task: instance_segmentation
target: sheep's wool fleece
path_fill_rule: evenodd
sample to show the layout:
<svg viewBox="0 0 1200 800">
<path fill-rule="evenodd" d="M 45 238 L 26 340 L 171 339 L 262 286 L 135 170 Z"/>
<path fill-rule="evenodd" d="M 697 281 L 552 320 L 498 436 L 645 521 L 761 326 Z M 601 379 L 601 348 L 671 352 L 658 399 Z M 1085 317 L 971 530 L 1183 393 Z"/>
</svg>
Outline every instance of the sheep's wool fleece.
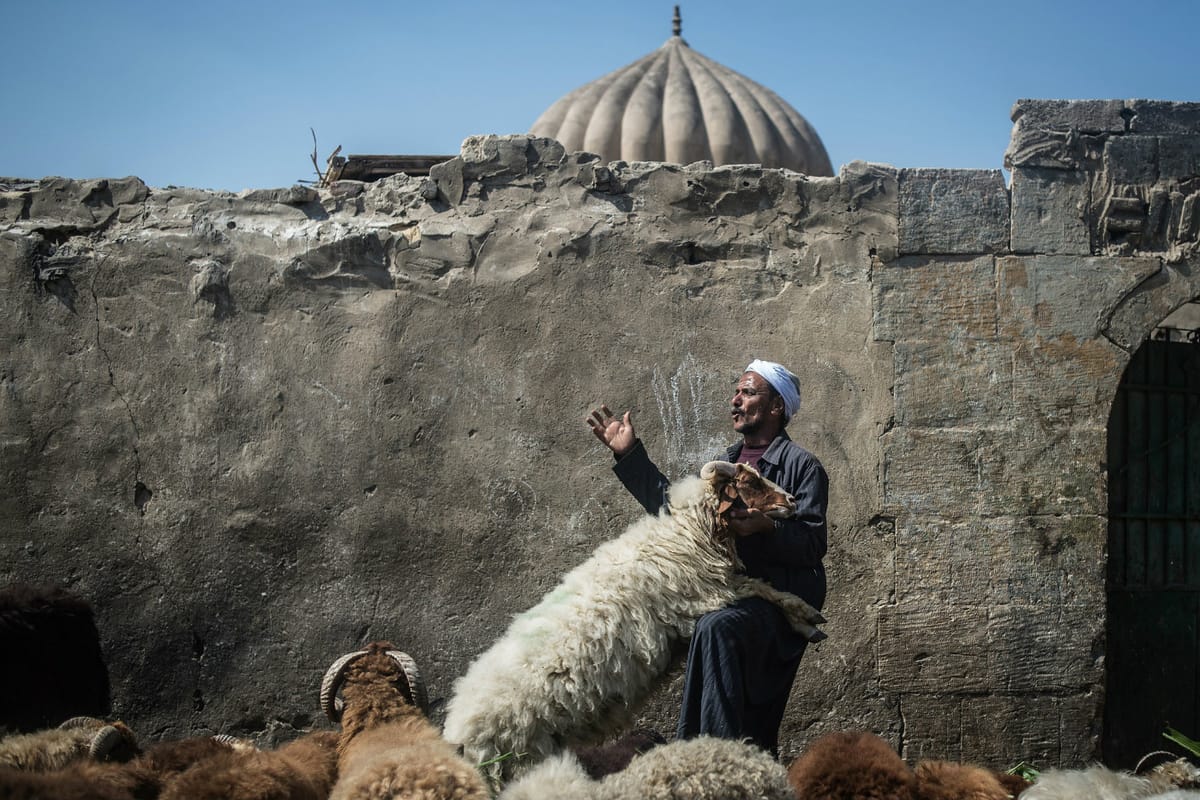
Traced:
<svg viewBox="0 0 1200 800">
<path fill-rule="evenodd" d="M 660 746 L 634 758 L 625 770 L 605 778 L 601 783 L 603 800 L 794 800 L 795 796 L 788 781 L 785 768 L 764 751 L 749 743 L 703 736 Z"/>
<path fill-rule="evenodd" d="M 343 756 L 342 767 L 337 782 L 329 796 L 329 800 L 375 800 L 379 798 L 411 798 L 415 800 L 488 800 L 489 794 L 478 772 L 454 753 L 453 749 L 431 730 L 427 740 L 414 739 L 404 740 L 410 733 L 400 726 L 385 724 L 360 734 L 351 741 L 352 757 Z"/>
<path fill-rule="evenodd" d="M 670 491 L 672 513 L 640 519 L 617 538 L 600 545 L 590 558 L 567 574 L 535 607 L 516 617 L 504 635 L 474 662 L 457 684 L 447 709 L 443 735 L 450 741 L 464 746 L 464 755 L 477 764 L 507 752 L 528 753 L 525 764 L 504 767 L 518 771 L 561 749 L 563 743 L 599 738 L 628 724 L 633 713 L 669 668 L 676 643 L 691 636 L 698 616 L 731 603 L 737 597 L 729 584 L 733 564 L 711 542 L 717 498 L 709 481 L 692 476 L 674 484 Z"/>
<path fill-rule="evenodd" d="M 916 768 L 918 795 L 922 800 L 1008 800 L 1010 794 L 990 771 L 976 765 L 934 760 L 920 762 Z"/>
<path fill-rule="evenodd" d="M 797 796 L 806 800 L 914 800 L 918 797 L 916 775 L 890 744 L 877 735 L 866 731 L 835 731 L 818 737 L 788 768 L 789 781 Z"/>
<path fill-rule="evenodd" d="M 524 776 L 509 784 L 496 800 L 600 800 L 599 783 L 591 780 L 578 760 L 569 752 L 548 758 Z"/>
<path fill-rule="evenodd" d="M 46 772 L 62 768 L 70 763 L 87 757 L 89 744 L 96 731 L 90 728 L 60 729 L 53 728 L 32 733 L 11 735 L 0 740 L 0 766 L 29 771 Z"/>
<path fill-rule="evenodd" d="M 1035 783 L 1021 794 L 1021 800 L 1078 800 L 1083 797 L 1092 800 L 1132 800 L 1149 797 L 1153 791 L 1148 780 L 1126 773 L 1114 771 L 1100 766 L 1095 766 L 1080 770 L 1047 770 L 1041 773 Z"/>
</svg>

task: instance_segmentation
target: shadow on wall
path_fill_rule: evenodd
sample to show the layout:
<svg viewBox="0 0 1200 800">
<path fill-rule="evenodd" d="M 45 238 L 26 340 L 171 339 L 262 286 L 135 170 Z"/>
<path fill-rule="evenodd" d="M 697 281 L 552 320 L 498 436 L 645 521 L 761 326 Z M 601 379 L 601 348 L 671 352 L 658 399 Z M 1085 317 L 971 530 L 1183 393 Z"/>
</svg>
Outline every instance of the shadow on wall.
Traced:
<svg viewBox="0 0 1200 800">
<path fill-rule="evenodd" d="M 111 710 L 109 678 L 91 605 L 84 599 L 59 586 L 16 583 L 0 588 L 0 667 L 0 686 L 6 687 L 0 694 L 0 730 L 28 732 L 54 726 L 73 716 L 105 717 Z"/>
</svg>

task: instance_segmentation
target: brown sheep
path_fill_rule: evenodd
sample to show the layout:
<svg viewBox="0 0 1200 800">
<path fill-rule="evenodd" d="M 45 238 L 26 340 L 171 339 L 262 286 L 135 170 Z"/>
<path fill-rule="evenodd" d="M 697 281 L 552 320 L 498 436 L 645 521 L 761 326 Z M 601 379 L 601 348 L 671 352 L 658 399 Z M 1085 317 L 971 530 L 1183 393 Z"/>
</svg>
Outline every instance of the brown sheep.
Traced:
<svg viewBox="0 0 1200 800">
<path fill-rule="evenodd" d="M 157 744 L 150 747 L 145 752 L 124 764 L 102 763 L 91 761 L 78 762 L 56 772 L 38 773 L 0 768 L 0 800 L 151 800 L 158 798 L 164 786 L 180 772 L 208 758 L 233 751 L 234 747 L 227 742 L 205 737 Z"/>
<path fill-rule="evenodd" d="M 936 760 L 918 762 L 916 773 L 919 800 L 1008 800 L 1013 796 L 993 772 L 975 765 Z"/>
<path fill-rule="evenodd" d="M 47 772 L 57 770 L 81 760 L 110 761 L 127 761 L 138 752 L 136 738 L 131 730 L 121 722 L 110 723 L 98 718 L 77 717 L 66 721 L 56 728 L 8 736 L 0 740 L 0 767 L 36 772 Z"/>
<path fill-rule="evenodd" d="M 489 794 L 477 769 L 461 758 L 424 715 L 424 686 L 414 661 L 387 642 L 374 642 L 362 650 L 339 658 L 327 672 L 321 688 L 321 704 L 327 715 L 342 726 L 338 749 L 338 778 L 329 800 L 382 800 L 386 798 L 410 798 L 424 800 L 488 800 Z"/>
<path fill-rule="evenodd" d="M 788 768 L 788 779 L 796 795 L 804 800 L 917 800 L 917 778 L 888 742 L 869 732 L 835 732 L 819 737 Z"/>
<path fill-rule="evenodd" d="M 253 749 L 233 750 L 216 755 L 190 767 L 171 780 L 161 795 L 161 800 L 326 800 L 336 778 L 337 764 L 337 747 L 340 737 L 336 732 L 314 732 L 286 744 L 274 751 L 261 751 Z"/>
</svg>

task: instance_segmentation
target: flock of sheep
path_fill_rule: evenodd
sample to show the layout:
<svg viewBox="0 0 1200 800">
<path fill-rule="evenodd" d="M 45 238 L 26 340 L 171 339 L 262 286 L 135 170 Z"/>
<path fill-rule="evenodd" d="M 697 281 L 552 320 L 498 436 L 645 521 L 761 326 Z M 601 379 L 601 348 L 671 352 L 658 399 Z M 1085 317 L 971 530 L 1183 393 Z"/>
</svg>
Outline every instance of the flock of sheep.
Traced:
<svg viewBox="0 0 1200 800">
<path fill-rule="evenodd" d="M 925 761 L 911 769 L 886 742 L 870 733 L 834 733 L 815 740 L 788 768 L 747 743 L 702 737 L 669 743 L 640 731 L 605 746 L 583 746 L 619 735 L 667 670 L 698 617 L 739 597 L 764 596 L 781 606 L 795 629 L 814 642 L 822 638 L 820 613 L 800 599 L 742 575 L 726 521 L 734 505 L 786 516 L 793 508 L 791 496 L 747 466 L 715 461 L 671 488 L 671 513 L 645 518 L 600 548 L 531 610 L 516 618 L 508 630 L 456 683 L 442 731 L 429 721 L 424 687 L 416 661 L 387 642 L 377 642 L 336 659 L 321 682 L 320 706 L 339 730 L 311 732 L 273 751 L 223 735 L 141 745 L 125 724 L 78 717 L 53 728 L 0 738 L 0 799 L 172 800 L 218 798 L 233 800 L 410 798 L 428 800 L 527 800 L 555 798 L 589 800 L 851 800 L 1003 800 L 1019 796 L 1025 800 L 1134 800 L 1200 800 L 1200 772 L 1183 760 L 1162 765 L 1145 777 L 1101 769 L 1047 772 L 1032 785 L 1017 777 L 966 764 Z M 0 640 L 37 629 L 29 620 L 53 613 L 54 599 L 0 594 Z M 76 625 L 79 608 L 68 608 L 68 625 Z"/>
</svg>

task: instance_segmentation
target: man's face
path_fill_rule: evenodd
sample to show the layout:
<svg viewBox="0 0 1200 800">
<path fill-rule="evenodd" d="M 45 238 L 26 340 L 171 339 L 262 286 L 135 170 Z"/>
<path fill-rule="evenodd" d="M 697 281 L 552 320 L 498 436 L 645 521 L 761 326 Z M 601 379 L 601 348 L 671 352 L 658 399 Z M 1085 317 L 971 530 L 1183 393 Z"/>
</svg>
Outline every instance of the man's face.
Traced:
<svg viewBox="0 0 1200 800">
<path fill-rule="evenodd" d="M 744 435 L 758 433 L 771 417 L 776 404 L 772 397 L 770 386 L 763 377 L 753 372 L 746 372 L 738 379 L 731 402 L 731 413 L 734 431 Z"/>
</svg>

